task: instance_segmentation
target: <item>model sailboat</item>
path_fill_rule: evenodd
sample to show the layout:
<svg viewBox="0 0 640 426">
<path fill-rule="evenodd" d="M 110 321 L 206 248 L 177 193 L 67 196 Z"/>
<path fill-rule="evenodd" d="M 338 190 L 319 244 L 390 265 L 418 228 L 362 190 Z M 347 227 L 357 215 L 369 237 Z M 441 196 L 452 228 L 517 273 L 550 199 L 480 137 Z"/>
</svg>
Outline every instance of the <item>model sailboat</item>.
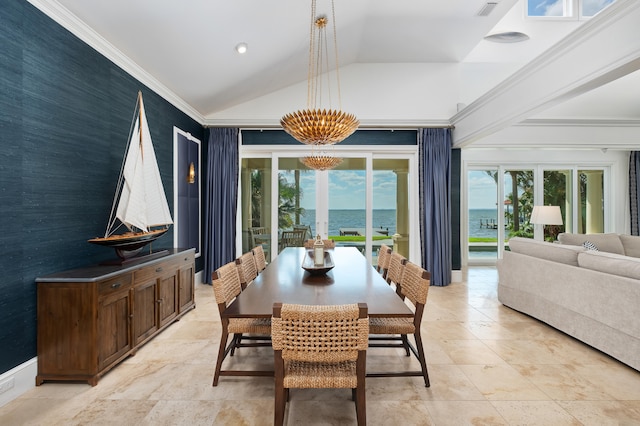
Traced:
<svg viewBox="0 0 640 426">
<path fill-rule="evenodd" d="M 144 109 L 142 93 L 138 91 L 138 96 L 131 134 L 124 158 L 107 228 L 104 237 L 92 238 L 88 242 L 115 248 L 117 254 L 122 260 L 134 256 L 140 252 L 144 246 L 155 240 L 167 232 L 169 226 L 173 223 L 159 172 L 151 137 Z M 124 225 L 128 230 L 121 234 L 114 233 Z"/>
</svg>

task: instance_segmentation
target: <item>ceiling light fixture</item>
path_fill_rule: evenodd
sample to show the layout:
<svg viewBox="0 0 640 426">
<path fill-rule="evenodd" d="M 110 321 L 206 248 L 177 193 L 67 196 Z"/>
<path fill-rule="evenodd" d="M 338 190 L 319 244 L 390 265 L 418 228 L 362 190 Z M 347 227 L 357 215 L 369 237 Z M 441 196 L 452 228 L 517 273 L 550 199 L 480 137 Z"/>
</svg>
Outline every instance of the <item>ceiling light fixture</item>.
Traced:
<svg viewBox="0 0 640 426">
<path fill-rule="evenodd" d="M 494 42 L 503 43 L 513 43 L 525 41 L 529 39 L 528 35 L 521 32 L 513 31 L 504 31 L 506 32 L 501 32 L 488 35 L 484 37 L 485 40 Z"/>
<path fill-rule="evenodd" d="M 243 42 L 240 43 L 235 46 L 235 50 L 240 54 L 243 54 L 247 52 L 248 48 L 248 47 L 247 43 Z"/>
<path fill-rule="evenodd" d="M 301 161 L 308 167 L 315 170 L 327 170 L 332 169 L 341 164 L 343 160 L 323 150 L 319 150 L 317 145 L 312 145 L 312 154 L 309 156 L 303 157 Z"/>
<path fill-rule="evenodd" d="M 316 17 L 316 0 L 312 1 L 309 56 L 307 103 L 307 108 L 284 115 L 280 121 L 284 130 L 297 140 L 302 143 L 314 146 L 321 145 L 331 145 L 343 141 L 357 129 L 359 122 L 355 115 L 341 111 L 341 99 L 334 1 L 331 1 L 334 49 L 335 53 L 335 78 L 337 87 L 338 103 L 338 109 L 322 109 L 323 95 L 327 95 L 328 102 L 331 103 L 331 99 L 328 46 L 326 29 L 329 19 L 325 16 Z M 319 160 L 326 157 L 318 157 L 318 163 L 325 164 L 325 160 Z"/>
</svg>

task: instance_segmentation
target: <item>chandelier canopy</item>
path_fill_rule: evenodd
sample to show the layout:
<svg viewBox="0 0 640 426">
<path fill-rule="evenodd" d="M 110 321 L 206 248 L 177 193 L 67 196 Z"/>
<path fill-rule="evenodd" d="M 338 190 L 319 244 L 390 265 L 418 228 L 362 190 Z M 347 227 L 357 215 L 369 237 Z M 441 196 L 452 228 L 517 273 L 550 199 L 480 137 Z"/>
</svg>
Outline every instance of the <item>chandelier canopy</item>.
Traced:
<svg viewBox="0 0 640 426">
<path fill-rule="evenodd" d="M 357 129 L 359 122 L 355 115 L 341 111 L 341 100 L 334 1 L 331 0 L 333 27 L 333 36 L 335 55 L 335 75 L 338 99 L 338 109 L 322 108 L 321 104 L 323 97 L 323 84 L 330 103 L 331 101 L 331 91 L 330 76 L 328 64 L 329 57 L 326 30 L 328 19 L 324 16 L 316 17 L 316 0 L 312 0 L 309 58 L 307 102 L 307 108 L 284 115 L 280 122 L 285 131 L 300 142 L 309 145 L 331 145 L 341 142 L 349 136 Z"/>
</svg>

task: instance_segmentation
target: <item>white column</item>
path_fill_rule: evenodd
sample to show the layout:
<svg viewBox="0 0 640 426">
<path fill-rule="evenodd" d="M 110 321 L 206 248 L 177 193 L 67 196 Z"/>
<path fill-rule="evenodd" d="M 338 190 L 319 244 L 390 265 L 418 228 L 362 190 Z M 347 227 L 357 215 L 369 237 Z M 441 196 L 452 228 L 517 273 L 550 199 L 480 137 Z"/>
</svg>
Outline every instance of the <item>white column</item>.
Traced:
<svg viewBox="0 0 640 426">
<path fill-rule="evenodd" d="M 587 177 L 586 210 L 586 233 L 600 233 L 604 232 L 603 202 L 602 177 L 602 171 L 595 171 L 584 171 Z"/>
</svg>

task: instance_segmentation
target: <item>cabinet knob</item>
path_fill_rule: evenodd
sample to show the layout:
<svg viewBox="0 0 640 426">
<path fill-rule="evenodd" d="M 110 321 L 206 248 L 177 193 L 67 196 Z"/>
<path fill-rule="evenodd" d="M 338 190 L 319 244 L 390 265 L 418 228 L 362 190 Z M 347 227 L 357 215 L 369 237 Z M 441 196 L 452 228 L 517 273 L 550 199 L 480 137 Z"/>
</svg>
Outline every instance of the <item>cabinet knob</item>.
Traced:
<svg viewBox="0 0 640 426">
<path fill-rule="evenodd" d="M 111 286 L 111 288 L 118 288 L 122 285 L 121 284 L 120 282 L 116 283 L 113 283 Z"/>
<path fill-rule="evenodd" d="M 158 272 L 162 272 L 163 270 L 163 268 L 161 267 L 159 267 L 154 271 Z"/>
</svg>

